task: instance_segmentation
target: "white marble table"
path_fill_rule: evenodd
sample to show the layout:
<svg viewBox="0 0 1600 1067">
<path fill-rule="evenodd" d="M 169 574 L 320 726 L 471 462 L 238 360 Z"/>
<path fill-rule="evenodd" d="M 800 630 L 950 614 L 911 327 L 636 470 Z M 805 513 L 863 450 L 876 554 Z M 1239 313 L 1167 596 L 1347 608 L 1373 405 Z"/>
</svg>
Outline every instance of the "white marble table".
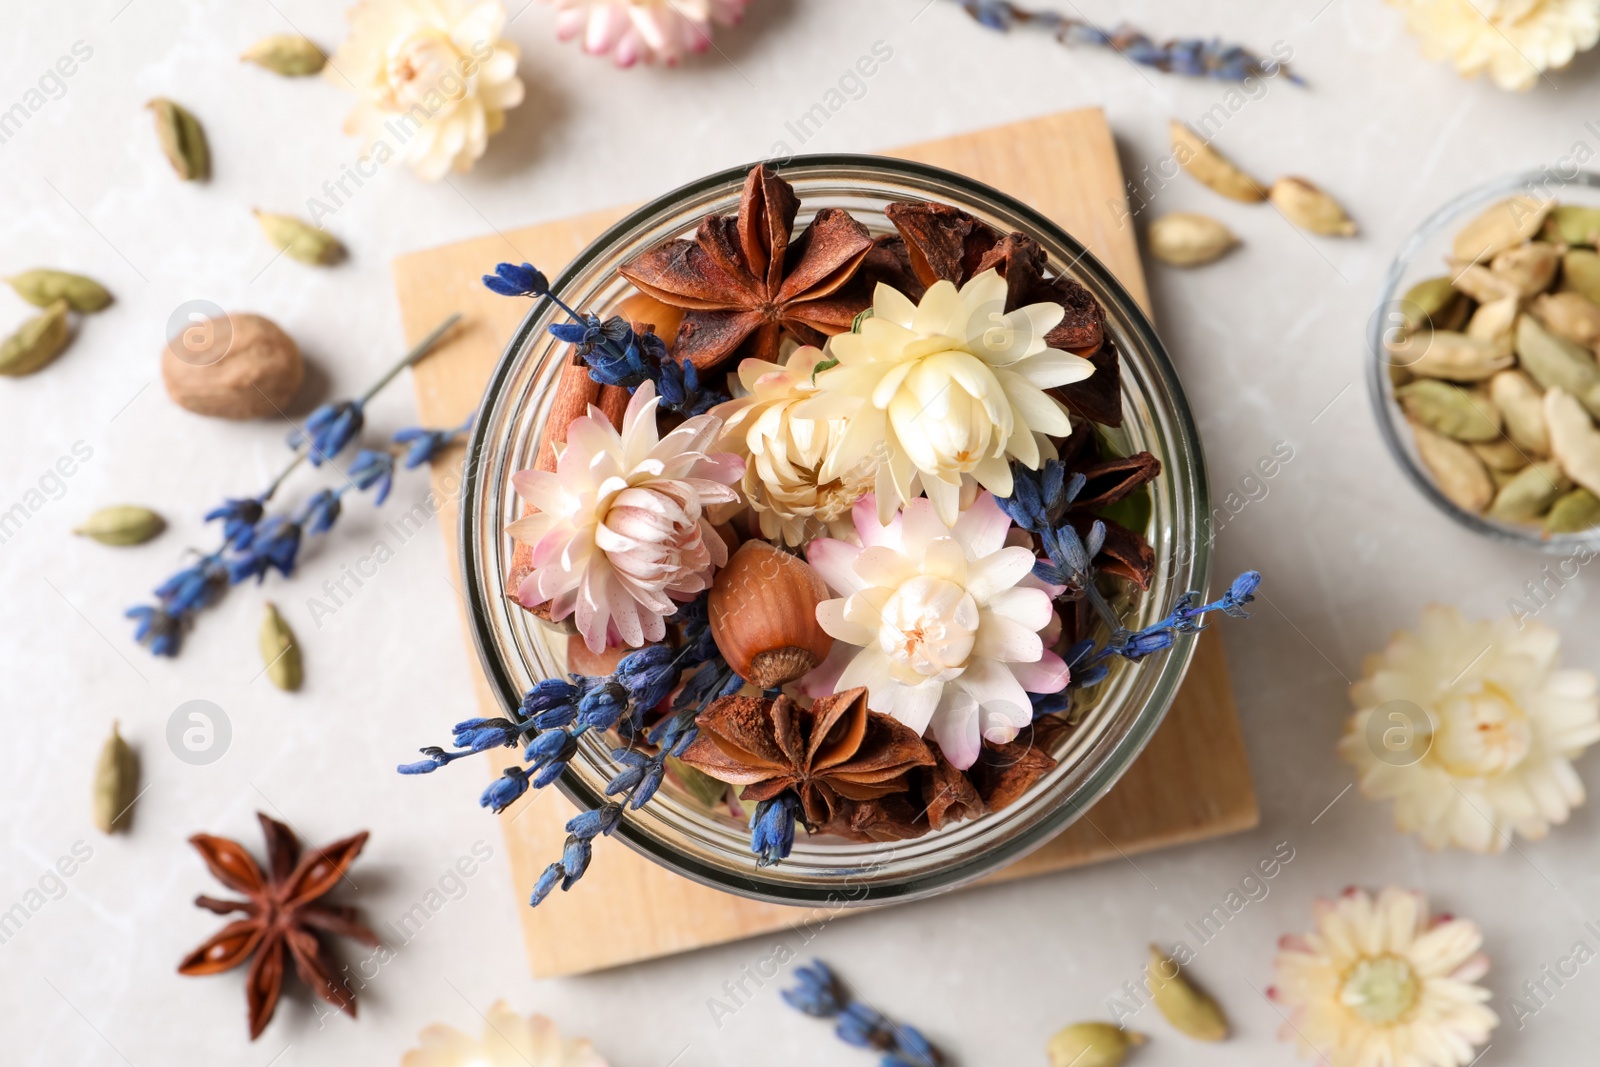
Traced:
<svg viewBox="0 0 1600 1067">
<path fill-rule="evenodd" d="M 43 497 L 0 548 L 6 615 L 0 661 L 6 752 L 0 783 L 0 910 L 20 901 L 81 840 L 93 853 L 0 947 L 0 1047 L 8 1064 L 392 1064 L 429 1021 L 473 1028 L 496 997 L 551 1014 L 621 1065 L 870 1064 L 764 990 L 718 1027 L 707 1001 L 773 949 L 774 937 L 593 977 L 536 983 L 527 977 L 499 831 L 476 804 L 480 772 L 401 780 L 392 766 L 469 708 L 469 663 L 436 528 L 410 540 L 336 613 L 313 624 L 306 600 L 369 549 L 380 519 L 358 506 L 292 582 L 238 590 L 204 619 L 175 663 L 134 648 L 121 613 L 206 537 L 196 515 L 222 496 L 259 485 L 284 457 L 280 426 L 205 421 L 173 406 L 155 376 L 167 315 L 193 297 L 270 315 L 296 336 L 338 396 L 360 390 L 401 348 L 387 265 L 397 253 L 649 195 L 713 169 L 764 155 L 876 40 L 894 57 L 804 148 L 844 151 L 921 140 L 1065 107 L 1104 105 L 1131 173 L 1163 154 L 1169 117 L 1195 118 L 1222 100 L 1226 87 L 1139 71 L 1118 57 L 985 33 L 940 0 L 920 14 L 924 0 L 757 0 L 749 24 L 685 71 L 619 71 L 552 42 L 550 10 L 534 2 L 512 24 L 530 94 L 477 172 L 434 187 L 388 167 L 327 220 L 354 256 L 334 272 L 271 259 L 248 209 L 297 211 L 359 154 L 338 128 L 350 99 L 323 81 L 280 82 L 235 61 L 255 37 L 298 27 L 328 45 L 343 34 L 338 5 L 302 0 L 71 0 L 7 7 L 0 53 L 0 107 L 8 107 L 79 40 L 94 54 L 0 149 L 0 272 L 47 264 L 85 269 L 119 297 L 48 373 L 0 384 L 0 510 Z M 810 945 L 885 1010 L 919 1024 L 968 1064 L 1040 1064 L 1045 1039 L 1064 1023 L 1103 1015 L 1150 939 L 1175 940 L 1281 841 L 1295 859 L 1202 950 L 1194 971 L 1225 1001 L 1239 1033 L 1227 1046 L 1194 1046 L 1145 1010 L 1134 1023 L 1155 1035 L 1140 1064 L 1293 1063 L 1264 989 L 1277 936 L 1306 927 L 1312 899 L 1352 883 L 1412 885 L 1486 926 L 1496 1007 L 1570 948 L 1600 911 L 1599 815 L 1585 808 L 1551 839 L 1495 858 L 1430 854 L 1391 831 L 1387 812 L 1359 798 L 1333 750 L 1361 658 L 1433 600 L 1496 615 L 1546 561 L 1479 542 L 1438 515 L 1406 485 L 1378 442 L 1361 379 L 1364 328 L 1386 258 L 1420 217 L 1455 193 L 1508 170 L 1554 162 L 1594 135 L 1600 64 L 1592 56 L 1529 96 L 1512 97 L 1422 61 L 1395 12 L 1372 0 L 1241 0 L 1183 5 L 1096 0 L 1083 10 L 1101 20 L 1291 46 L 1311 89 L 1278 84 L 1231 115 L 1219 143 L 1258 172 L 1309 175 L 1347 203 L 1364 233 L 1350 242 L 1304 240 L 1274 213 L 1225 203 L 1184 178 L 1154 191 L 1152 211 L 1203 210 L 1224 218 L 1247 242 L 1227 263 L 1198 272 L 1151 271 L 1158 320 L 1196 408 L 1219 492 L 1283 441 L 1295 457 L 1219 537 L 1221 567 L 1265 571 L 1271 605 L 1226 635 L 1264 815 L 1259 831 L 1214 843 L 980 891 L 828 926 Z M 366 826 L 373 838 L 354 874 L 364 912 L 378 926 L 405 914 L 479 840 L 494 854 L 361 991 L 361 1019 L 319 1021 L 302 988 L 288 996 L 260 1042 L 246 1042 L 241 975 L 183 980 L 174 965 L 219 924 L 189 900 L 217 890 L 184 839 L 202 828 L 256 845 L 254 811 L 276 812 L 320 843 Z M 1595 975 L 1585 970 L 1523 1029 L 1502 1025 L 1482 1063 L 1567 1063 L 1600 1040 Z M 101 837 L 88 822 L 93 755 L 114 717 L 144 754 L 147 784 L 132 836 Z M 143 101 L 158 94 L 191 104 L 206 122 L 217 162 L 214 182 L 181 186 L 156 151 Z M 309 681 L 291 698 L 260 680 L 254 630 L 269 594 L 302 633 Z M 174 528 L 154 544 L 117 552 L 68 535 L 92 508 L 124 500 L 157 506 Z M 164 743 L 167 717 L 192 698 L 223 707 L 234 732 L 225 758 L 205 767 L 178 762 Z M 1586 574 L 1562 590 L 1543 616 L 1565 630 L 1570 662 L 1600 668 Z M 412 406 L 402 385 L 372 407 L 376 429 L 406 425 Z M 76 447 L 91 454 L 58 482 L 48 472 Z M 3 292 L 0 325 L 9 330 L 28 309 Z M 395 489 L 402 509 L 425 490 L 416 478 Z"/>
</svg>

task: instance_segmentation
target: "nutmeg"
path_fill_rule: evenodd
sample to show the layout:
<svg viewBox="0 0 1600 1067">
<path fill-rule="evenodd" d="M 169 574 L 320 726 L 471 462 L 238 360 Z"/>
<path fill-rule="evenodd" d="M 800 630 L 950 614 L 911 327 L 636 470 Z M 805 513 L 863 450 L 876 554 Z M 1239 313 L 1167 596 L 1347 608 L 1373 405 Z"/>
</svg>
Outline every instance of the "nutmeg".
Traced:
<svg viewBox="0 0 1600 1067">
<path fill-rule="evenodd" d="M 833 642 L 817 622 L 816 607 L 829 596 L 825 584 L 808 563 L 761 540 L 744 542 L 716 577 L 708 599 L 709 619 L 713 639 L 730 668 L 760 689 L 772 689 L 799 678 L 816 667 L 830 651 Z"/>
<path fill-rule="evenodd" d="M 234 419 L 280 417 L 304 383 L 305 367 L 295 341 L 271 320 L 254 314 L 232 314 L 193 321 L 169 342 L 162 356 L 162 378 L 171 398 L 182 407 L 198 414 Z"/>
</svg>

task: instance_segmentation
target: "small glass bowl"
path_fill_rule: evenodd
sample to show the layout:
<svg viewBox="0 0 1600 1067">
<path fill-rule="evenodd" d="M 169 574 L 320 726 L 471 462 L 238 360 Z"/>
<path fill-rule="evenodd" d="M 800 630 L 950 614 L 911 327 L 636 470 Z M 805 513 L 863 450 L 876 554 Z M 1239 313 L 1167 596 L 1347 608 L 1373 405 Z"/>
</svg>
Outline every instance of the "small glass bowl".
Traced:
<svg viewBox="0 0 1600 1067">
<path fill-rule="evenodd" d="M 1396 399 L 1386 339 L 1402 322 L 1404 295 L 1418 282 L 1447 273 L 1452 239 L 1463 226 L 1494 203 L 1521 194 L 1587 206 L 1600 206 L 1600 173 L 1580 170 L 1567 180 L 1545 171 L 1529 171 L 1503 176 L 1460 195 L 1431 214 L 1401 246 L 1385 278 L 1378 306 L 1370 319 L 1367 330 L 1369 391 L 1381 435 L 1403 471 L 1427 499 L 1457 523 L 1494 541 L 1563 556 L 1580 546 L 1600 544 L 1600 527 L 1575 533 L 1546 535 L 1537 525 L 1504 521 L 1463 509 L 1444 495 L 1419 456 L 1409 424 Z"/>
<path fill-rule="evenodd" d="M 1044 843 L 1090 807 L 1132 763 L 1166 714 L 1193 653 L 1193 637 L 1180 636 L 1171 651 L 1136 668 L 1118 669 L 1096 689 L 1098 697 L 1052 752 L 1060 764 L 1009 808 L 908 841 L 882 845 L 798 834 L 791 856 L 776 866 L 757 868 L 744 821 L 708 808 L 669 781 L 647 806 L 628 814 L 615 835 L 655 861 L 694 880 L 743 896 L 777 903 L 855 905 L 932 895 L 988 874 Z M 1051 271 L 1073 277 L 1088 288 L 1106 311 L 1106 328 L 1121 353 L 1125 424 L 1106 433 L 1117 452 L 1148 450 L 1161 459 L 1163 472 L 1150 486 L 1153 509 L 1147 533 L 1157 560 L 1149 592 L 1131 610 L 1127 623 L 1133 629 L 1157 622 L 1180 592 L 1205 589 L 1211 555 L 1198 527 L 1209 508 L 1200 442 L 1176 375 L 1148 320 L 1128 293 L 1081 244 L 1031 208 L 978 182 L 920 164 L 867 156 L 827 155 L 796 158 L 780 169 L 802 200 L 801 227 L 824 206 L 845 207 L 873 233 L 894 232 L 884 210 L 893 201 L 938 201 L 955 205 L 1004 232 L 1026 231 L 1045 247 Z M 558 313 L 550 301 L 538 301 L 515 333 L 490 379 L 475 426 L 464 488 L 460 545 L 472 629 L 485 674 L 506 714 L 516 718 L 521 695 L 539 679 L 565 674 L 565 638 L 510 601 L 504 589 L 513 549 L 504 527 L 522 511 L 510 483 L 513 472 L 532 466 L 566 348 L 547 333 Z M 735 214 L 747 170 L 738 168 L 706 177 L 643 206 L 599 237 L 564 270 L 552 288 L 569 306 L 605 312 L 634 290 L 617 274 L 620 263 L 667 239 L 690 235 L 705 214 Z M 559 787 L 579 806 L 592 808 L 604 802 L 603 787 L 617 770 L 602 739 L 587 734 Z"/>
</svg>

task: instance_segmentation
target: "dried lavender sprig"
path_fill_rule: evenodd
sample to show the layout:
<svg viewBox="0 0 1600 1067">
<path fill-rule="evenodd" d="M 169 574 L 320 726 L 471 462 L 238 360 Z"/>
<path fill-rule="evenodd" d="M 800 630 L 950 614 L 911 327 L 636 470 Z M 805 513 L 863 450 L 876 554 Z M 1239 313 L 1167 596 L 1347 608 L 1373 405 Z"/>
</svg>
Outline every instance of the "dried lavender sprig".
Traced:
<svg viewBox="0 0 1600 1067">
<path fill-rule="evenodd" d="M 1084 45 L 1114 49 L 1133 62 L 1168 73 L 1238 82 L 1254 77 L 1270 77 L 1282 74 L 1295 84 L 1304 85 L 1304 81 L 1276 59 L 1263 58 L 1243 46 L 1228 44 L 1214 38 L 1177 38 L 1160 43 L 1126 23 L 1108 32 L 1081 19 L 1071 18 L 1052 11 L 1027 9 L 1005 0 L 954 0 L 971 18 L 990 29 L 1006 32 L 1019 25 L 1049 31 L 1063 45 Z"/>
<path fill-rule="evenodd" d="M 943 1067 L 946 1059 L 921 1032 L 910 1026 L 893 1022 L 869 1005 L 853 998 L 831 969 L 819 960 L 796 968 L 797 987 L 780 992 L 786 1003 L 804 1013 L 818 1018 L 836 1019 L 835 1034 L 847 1044 L 882 1052 L 881 1067 Z"/>
<path fill-rule="evenodd" d="M 726 392 L 702 383 L 693 364 L 680 364 L 669 355 L 665 341 L 648 329 L 641 333 L 619 315 L 602 320 L 599 316 L 574 310 L 551 291 L 546 276 L 530 264 L 499 263 L 494 274 L 482 276 L 485 286 L 498 295 L 549 299 L 573 321 L 550 325 L 549 332 L 560 340 L 575 346 L 576 353 L 589 367 L 591 378 L 599 384 L 621 386 L 632 392 L 647 380 L 655 383 L 663 408 L 691 418 L 730 398 Z"/>
</svg>

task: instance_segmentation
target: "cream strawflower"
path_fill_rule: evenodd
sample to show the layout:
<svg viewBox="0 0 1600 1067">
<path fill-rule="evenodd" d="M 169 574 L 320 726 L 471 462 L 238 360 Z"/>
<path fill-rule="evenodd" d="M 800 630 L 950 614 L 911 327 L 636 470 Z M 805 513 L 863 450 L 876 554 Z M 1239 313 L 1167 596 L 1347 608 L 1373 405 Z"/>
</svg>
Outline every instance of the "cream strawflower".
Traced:
<svg viewBox="0 0 1600 1067">
<path fill-rule="evenodd" d="M 675 613 L 678 605 L 710 587 L 714 570 L 727 562 L 727 547 L 704 514 L 706 505 L 739 501 L 732 484 L 738 481 L 744 464 L 736 455 L 706 451 L 721 430 L 721 420 L 708 414 L 686 420 L 662 439 L 655 420 L 659 402 L 652 382 L 644 382 L 629 401 L 620 433 L 597 407 L 571 423 L 554 472 L 526 470 L 513 475 L 513 488 L 535 510 L 506 528 L 514 539 L 532 545 L 532 569 L 516 592 L 521 605 L 530 609 L 548 603 L 552 621 L 572 617 L 591 652 L 622 643 L 635 647 L 665 638 L 664 618 Z"/>
<path fill-rule="evenodd" d="M 1486 1003 L 1490 992 L 1475 983 L 1489 970 L 1488 958 L 1478 952 L 1483 938 L 1477 925 L 1464 920 L 1444 917 L 1429 919 L 1426 899 L 1418 892 L 1387 888 L 1374 900 L 1367 892 L 1350 888 L 1336 901 L 1319 900 L 1315 906 L 1316 929 L 1304 936 L 1282 938 L 1270 997 L 1288 1009 L 1289 1017 L 1279 1036 L 1296 1041 L 1302 1054 L 1337 1067 L 1459 1067 L 1471 1063 L 1499 1019 Z"/>
<path fill-rule="evenodd" d="M 352 31 L 325 67 L 325 76 L 340 86 L 353 87 L 361 99 L 344 124 L 346 132 L 360 136 L 378 164 L 398 156 L 421 178 L 435 182 L 452 169 L 467 172 L 486 150 L 488 138 L 503 129 L 506 111 L 523 102 L 525 86 L 517 76 L 518 46 L 500 37 L 507 18 L 503 0 L 362 0 L 347 13 Z"/>
<path fill-rule="evenodd" d="M 1424 55 L 1431 60 L 1448 59 L 1462 76 L 1471 78 L 1487 71 L 1498 85 L 1509 90 L 1531 89 L 1543 71 L 1565 68 L 1577 53 L 1590 49 L 1600 40 L 1600 0 L 1388 0 L 1405 11 L 1408 28 L 1420 38 Z"/>
<path fill-rule="evenodd" d="M 828 351 L 840 364 L 817 375 L 821 396 L 800 407 L 800 416 L 817 419 L 847 418 L 849 427 L 837 450 L 825 462 L 821 476 L 831 480 L 870 457 L 878 457 L 876 485 L 880 519 L 886 521 L 898 506 L 924 492 L 946 525 L 955 523 L 963 477 L 969 476 L 1000 497 L 1009 497 L 1013 488 L 1008 456 L 1034 470 L 1055 452 L 1045 435 L 1065 436 L 1072 430 L 1065 408 L 1042 390 L 1086 379 L 1094 370 L 1089 360 L 1046 346 L 1044 335 L 1064 318 L 1064 308 L 1054 303 L 1033 304 L 1003 314 L 1008 287 L 996 270 L 988 270 L 959 289 L 946 280 L 935 283 L 917 306 L 895 289 L 880 283 L 874 293 L 873 315 L 862 322 L 860 331 L 831 337 Z"/>
<path fill-rule="evenodd" d="M 872 488 L 874 464 L 870 457 L 837 477 L 824 481 L 818 477 L 824 461 L 844 437 L 844 420 L 817 422 L 795 416 L 795 405 L 815 395 L 814 368 L 827 357 L 815 347 L 795 347 L 782 366 L 757 359 L 742 360 L 737 373 L 746 395 L 717 406 L 711 413 L 725 420 L 720 447 L 742 456 L 747 462 L 741 487 L 749 504 L 757 512 L 764 537 L 797 546 L 822 533 L 843 539 L 853 533 L 851 506 Z"/>
<path fill-rule="evenodd" d="M 629 67 L 641 59 L 648 63 L 658 59 L 672 66 L 685 54 L 704 52 L 710 45 L 713 24 L 728 27 L 739 23 L 749 0 L 554 0 L 558 7 L 557 32 L 562 41 L 581 35 L 584 50 L 594 55 L 611 55 L 618 66 Z"/>
<path fill-rule="evenodd" d="M 1033 720 L 1029 693 L 1054 693 L 1065 687 L 1071 675 L 1061 658 L 1045 648 L 1039 634 L 1055 620 L 1049 593 L 1028 581 L 1036 558 L 1029 548 L 1005 545 L 1012 524 L 989 493 L 981 493 L 953 524 L 943 523 L 927 498 L 913 500 L 885 526 L 878 523 L 873 497 L 864 497 L 853 510 L 860 546 L 832 538 L 817 538 L 807 547 L 808 560 L 838 598 L 818 605 L 817 620 L 834 641 L 844 667 L 833 687 L 837 691 L 866 686 L 871 710 L 890 715 L 921 734 L 931 729 L 945 757 L 959 770 L 974 764 L 984 739 L 999 745 L 1010 741 Z"/>
<path fill-rule="evenodd" d="M 1600 737 L 1600 703 L 1595 675 L 1579 670 L 1557 670 L 1560 635 L 1540 623 L 1504 619 L 1497 623 L 1467 621 L 1453 607 L 1428 607 L 1416 632 L 1397 634 L 1384 654 L 1368 658 L 1363 679 L 1350 690 L 1355 707 L 1339 752 L 1358 769 L 1362 792 L 1371 798 L 1396 800 L 1395 819 L 1401 831 L 1417 833 L 1431 849 L 1452 845 L 1480 852 L 1501 851 L 1513 832 L 1540 839 L 1584 800 L 1584 788 L 1571 762 Z"/>
<path fill-rule="evenodd" d="M 542 1015 L 522 1016 L 500 1000 L 488 1009 L 481 1038 L 476 1038 L 448 1026 L 435 1024 L 426 1028 L 420 1034 L 421 1047 L 407 1051 L 402 1058 L 402 1067 L 607 1067 L 606 1061 L 596 1053 L 588 1040 L 562 1040 L 554 1022 Z"/>
</svg>

